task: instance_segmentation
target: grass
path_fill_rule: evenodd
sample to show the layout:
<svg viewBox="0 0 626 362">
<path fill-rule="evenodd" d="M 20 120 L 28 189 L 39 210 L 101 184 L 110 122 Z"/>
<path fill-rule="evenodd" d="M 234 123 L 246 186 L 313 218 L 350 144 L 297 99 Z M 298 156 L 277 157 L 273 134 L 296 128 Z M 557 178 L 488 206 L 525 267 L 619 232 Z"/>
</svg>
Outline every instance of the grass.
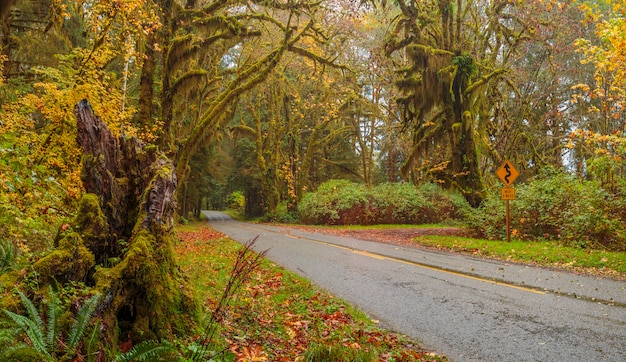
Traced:
<svg viewBox="0 0 626 362">
<path fill-rule="evenodd" d="M 626 253 L 587 249 L 582 249 L 569 246 L 561 245 L 553 241 L 541 241 L 535 242 L 514 240 L 510 242 L 478 239 L 454 236 L 423 236 L 415 239 L 416 242 L 422 245 L 436 248 L 469 253 L 476 255 L 511 261 L 529 263 L 545 266 L 569 269 L 610 276 L 617 276 L 626 277 Z"/>
<path fill-rule="evenodd" d="M 226 317 L 220 326 L 219 336 L 215 342 L 222 348 L 230 351 L 238 360 L 259 361 L 445 361 L 446 358 L 425 351 L 419 347 L 418 343 L 406 337 L 384 330 L 364 314 L 342 301 L 313 286 L 310 282 L 266 260 L 252 274 L 230 303 Z M 176 247 L 179 265 L 194 285 L 207 313 L 214 309 L 228 280 L 235 256 L 241 245 L 210 229 L 206 223 L 194 223 L 177 228 L 180 240 Z"/>
</svg>

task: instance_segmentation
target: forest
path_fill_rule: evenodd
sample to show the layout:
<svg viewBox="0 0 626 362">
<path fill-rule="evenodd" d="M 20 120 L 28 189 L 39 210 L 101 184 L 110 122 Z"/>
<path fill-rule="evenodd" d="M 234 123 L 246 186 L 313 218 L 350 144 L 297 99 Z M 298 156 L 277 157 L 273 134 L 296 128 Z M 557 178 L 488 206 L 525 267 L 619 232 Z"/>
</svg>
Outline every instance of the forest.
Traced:
<svg viewBox="0 0 626 362">
<path fill-rule="evenodd" d="M 198 317 L 180 310 L 197 310 L 197 301 L 174 257 L 174 226 L 198 218 L 202 209 L 232 209 L 246 219 L 309 224 L 407 224 L 448 222 L 466 227 L 479 237 L 503 240 L 505 215 L 497 169 L 508 159 L 518 170 L 511 216 L 512 237 L 521 240 L 547 240 L 586 249 L 626 251 L 626 3 L 608 0 L 361 0 L 2 0 L 0 8 L 0 308 L 13 311 L 71 285 L 84 315 L 97 314 L 99 326 L 92 335 L 113 354 L 126 335 L 136 342 L 184 334 Z M 89 355 L 86 343 L 76 335 L 65 342 L 74 355 Z"/>
</svg>

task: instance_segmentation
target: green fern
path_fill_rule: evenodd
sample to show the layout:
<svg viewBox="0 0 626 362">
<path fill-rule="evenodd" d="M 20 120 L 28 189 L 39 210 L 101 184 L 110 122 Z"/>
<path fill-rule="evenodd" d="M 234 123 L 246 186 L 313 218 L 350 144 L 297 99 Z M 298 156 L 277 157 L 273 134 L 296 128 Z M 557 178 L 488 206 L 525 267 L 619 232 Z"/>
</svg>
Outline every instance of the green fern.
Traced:
<svg viewBox="0 0 626 362">
<path fill-rule="evenodd" d="M 166 341 L 157 342 L 159 341 L 148 340 L 150 341 L 145 341 L 135 346 L 129 351 L 122 354 L 119 352 L 114 362 L 146 361 L 163 360 L 171 361 L 182 360 L 182 358 L 174 345 Z"/>
<path fill-rule="evenodd" d="M 67 344 L 57 343 L 61 337 L 57 321 L 59 313 L 59 299 L 53 289 L 49 287 L 47 327 L 44 323 L 33 302 L 29 299 L 19 290 L 17 292 L 27 312 L 28 316 L 17 314 L 7 310 L 2 311 L 25 333 L 31 346 L 22 343 L 11 348 L 24 352 L 30 348 L 42 355 L 40 359 L 54 361 L 59 355 L 70 359 L 76 355 L 77 349 L 85 334 L 99 300 L 99 295 L 92 296 L 79 310 L 70 331 Z M 97 336 L 98 324 L 96 324 L 88 342 L 88 349 L 92 349 Z M 10 355 L 3 353 L 3 358 Z M 13 350 L 12 354 L 17 353 Z"/>
<path fill-rule="evenodd" d="M 0 272 L 4 272 L 6 270 L 10 270 L 13 266 L 15 262 L 15 248 L 12 243 L 4 240 L 0 239 Z"/>
<path fill-rule="evenodd" d="M 4 362 L 17 361 L 21 362 L 30 361 L 38 361 L 45 360 L 45 356 L 44 356 L 32 346 L 21 342 L 18 335 L 21 330 L 14 328 L 6 328 L 0 329 L 0 360 Z"/>
<path fill-rule="evenodd" d="M 29 338 L 33 348 L 37 351 L 49 358 L 52 358 L 45 337 L 45 326 L 35 306 L 30 299 L 27 298 L 19 289 L 17 292 L 22 302 L 25 307 L 30 318 L 12 312 L 4 309 L 5 314 L 14 321 Z"/>
<path fill-rule="evenodd" d="M 22 315 L 16 314 L 7 310 L 4 310 L 5 314 L 11 318 L 27 335 L 34 349 L 43 354 L 49 357 L 51 357 L 47 350 L 47 346 L 44 339 L 43 335 L 44 335 L 43 331 L 39 328 L 35 322 Z"/>
<path fill-rule="evenodd" d="M 46 329 L 45 328 L 44 324 L 34 303 L 22 292 L 18 290 L 17 292 L 31 319 L 36 325 L 38 330 L 42 332 Z M 43 332 L 41 338 L 43 341 Z"/>
<path fill-rule="evenodd" d="M 78 312 L 77 317 L 71 328 L 70 335 L 68 341 L 68 346 L 71 350 L 75 350 L 81 340 L 90 321 L 92 317 L 96 307 L 99 301 L 100 296 L 98 294 L 91 297 L 81 308 Z"/>
<path fill-rule="evenodd" d="M 58 334 L 58 330 L 57 319 L 59 312 L 59 300 L 51 285 L 48 288 L 49 297 L 48 306 L 47 336 L 46 341 L 48 347 L 55 345 Z"/>
</svg>

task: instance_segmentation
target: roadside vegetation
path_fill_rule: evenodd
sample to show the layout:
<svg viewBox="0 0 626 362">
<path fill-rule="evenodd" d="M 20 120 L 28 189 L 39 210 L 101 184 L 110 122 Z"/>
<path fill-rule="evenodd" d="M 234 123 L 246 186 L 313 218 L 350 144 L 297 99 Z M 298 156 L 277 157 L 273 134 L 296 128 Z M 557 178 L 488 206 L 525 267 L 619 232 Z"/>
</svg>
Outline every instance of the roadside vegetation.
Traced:
<svg viewBox="0 0 626 362">
<path fill-rule="evenodd" d="M 626 251 L 626 183 L 622 181 L 608 184 L 602 182 L 601 174 L 582 179 L 563 171 L 547 168 L 516 187 L 516 199 L 511 202 L 511 239 L 521 241 L 550 241 L 555 244 L 581 250 Z M 299 209 L 300 221 L 305 224 L 321 225 L 427 224 L 434 223 L 464 227 L 473 236 L 494 240 L 506 239 L 506 217 L 505 202 L 501 200 L 499 186 L 492 187 L 483 204 L 476 208 L 471 208 L 460 194 L 446 190 L 434 184 L 424 184 L 418 187 L 402 184 L 385 184 L 370 188 L 344 180 L 334 180 L 321 185 L 317 192 L 305 194 Z"/>
</svg>

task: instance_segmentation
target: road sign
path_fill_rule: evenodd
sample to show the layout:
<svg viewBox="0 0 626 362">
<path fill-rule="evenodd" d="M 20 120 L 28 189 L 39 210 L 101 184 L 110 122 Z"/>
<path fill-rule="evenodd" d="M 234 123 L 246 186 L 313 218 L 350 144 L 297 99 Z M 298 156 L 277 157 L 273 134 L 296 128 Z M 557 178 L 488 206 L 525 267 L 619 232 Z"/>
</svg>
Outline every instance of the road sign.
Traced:
<svg viewBox="0 0 626 362">
<path fill-rule="evenodd" d="M 504 187 L 506 188 L 502 188 L 502 200 L 514 200 L 515 198 L 515 189 L 510 187 Z"/>
<path fill-rule="evenodd" d="M 519 172 L 513 165 L 509 160 L 506 160 L 500 168 L 496 172 L 497 175 L 508 188 L 515 180 L 519 176 Z"/>
</svg>

